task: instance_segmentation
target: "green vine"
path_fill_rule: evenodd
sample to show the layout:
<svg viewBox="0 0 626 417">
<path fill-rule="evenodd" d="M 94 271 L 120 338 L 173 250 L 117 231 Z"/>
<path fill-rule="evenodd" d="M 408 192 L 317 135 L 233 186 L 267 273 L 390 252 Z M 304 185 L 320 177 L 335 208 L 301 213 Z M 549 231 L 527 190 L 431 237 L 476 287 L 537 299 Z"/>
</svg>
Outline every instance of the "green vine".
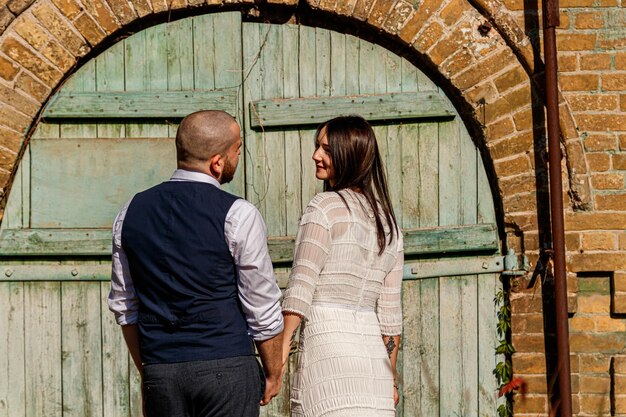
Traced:
<svg viewBox="0 0 626 417">
<path fill-rule="evenodd" d="M 515 350 L 510 340 L 511 320 L 511 306 L 508 297 L 506 297 L 504 289 L 500 289 L 494 298 L 494 302 L 498 310 L 497 314 L 498 320 L 497 326 L 498 342 L 496 349 L 496 354 L 503 355 L 505 360 L 498 362 L 493 372 L 496 378 L 500 396 L 504 395 L 506 400 L 504 404 L 501 404 L 498 408 L 498 417 L 513 417 L 513 399 L 514 389 L 507 390 L 511 383 L 513 378 L 512 362 L 511 358 Z"/>
</svg>

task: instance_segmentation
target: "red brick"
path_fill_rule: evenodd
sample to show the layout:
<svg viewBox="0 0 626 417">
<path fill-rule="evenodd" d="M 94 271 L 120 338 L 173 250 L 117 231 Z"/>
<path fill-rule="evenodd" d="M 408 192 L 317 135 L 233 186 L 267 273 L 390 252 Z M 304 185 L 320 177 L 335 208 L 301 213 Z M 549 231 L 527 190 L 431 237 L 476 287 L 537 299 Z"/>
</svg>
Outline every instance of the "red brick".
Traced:
<svg viewBox="0 0 626 417">
<path fill-rule="evenodd" d="M 626 134 L 620 134 L 619 137 L 619 144 L 620 150 L 625 151 L 626 151 Z"/>
<path fill-rule="evenodd" d="M 557 49 L 560 51 L 581 51 L 594 50 L 597 39 L 597 34 L 587 34 L 577 33 L 561 34 L 557 33 Z"/>
<path fill-rule="evenodd" d="M 568 258 L 572 258 L 568 264 L 570 272 L 589 272 L 611 270 L 626 270 L 626 257 L 623 253 L 615 252 L 596 252 L 592 253 L 573 254 Z M 608 310 L 608 303 L 607 305 L 607 312 Z"/>
<path fill-rule="evenodd" d="M 361 21 L 365 21 L 369 15 L 372 8 L 376 0 L 357 0 L 355 7 L 353 11 L 353 17 Z M 385 0 L 378 0 L 381 1 Z"/>
<path fill-rule="evenodd" d="M 0 105 L 0 120 L 2 124 L 0 126 L 5 126 L 22 134 L 25 134 L 28 128 L 31 124 L 32 120 L 31 118 L 19 112 L 12 107 L 5 105 Z"/>
<path fill-rule="evenodd" d="M 604 316 L 595 317 L 596 331 L 609 333 L 610 332 L 622 332 L 626 331 L 626 322 L 618 318 L 614 318 L 609 315 L 602 315 Z M 613 313 L 620 312 L 614 308 Z M 615 303 L 612 304 L 615 306 Z"/>
<path fill-rule="evenodd" d="M 543 333 L 543 318 L 542 314 L 537 313 L 525 314 L 521 314 L 517 313 L 511 316 L 511 324 L 512 328 L 515 333 L 523 333 L 527 334 L 532 333 Z"/>
<path fill-rule="evenodd" d="M 481 107 L 483 103 L 489 101 L 493 101 L 498 94 L 497 90 L 491 81 L 487 80 L 487 81 L 473 87 L 465 91 L 464 95 L 468 100 L 474 107 Z"/>
<path fill-rule="evenodd" d="M 413 15 L 406 23 L 400 31 L 399 35 L 401 39 L 408 43 L 418 42 L 420 40 L 415 37 L 421 30 L 428 19 L 434 12 L 438 10 L 443 0 L 425 0 L 420 2 L 415 13 Z M 432 21 L 429 26 L 434 25 Z"/>
<path fill-rule="evenodd" d="M 543 334 L 531 334 L 533 335 L 525 334 L 513 334 L 512 339 L 512 343 L 518 353 L 536 353 L 544 351 L 544 338 Z"/>
<path fill-rule="evenodd" d="M 47 86 L 32 77 L 28 73 L 22 72 L 18 77 L 15 83 L 15 87 L 31 96 L 35 97 L 38 101 L 42 102 L 50 95 L 51 89 Z"/>
<path fill-rule="evenodd" d="M 540 294 L 533 294 L 529 295 L 525 294 L 516 294 L 515 296 L 511 296 L 511 300 L 510 300 L 513 313 L 514 313 L 512 317 L 525 313 L 537 313 L 542 311 L 543 303 Z"/>
<path fill-rule="evenodd" d="M 604 18 L 603 13 L 595 11 L 591 12 L 581 12 L 577 13 L 575 18 L 574 25 L 576 29 L 598 29 L 604 27 Z"/>
<path fill-rule="evenodd" d="M 606 70 L 610 69 L 611 63 L 611 55 L 606 53 L 594 53 L 590 54 L 581 55 L 580 60 L 580 68 L 583 70 Z"/>
<path fill-rule="evenodd" d="M 46 3 L 37 3 L 33 11 L 34 14 L 42 25 L 52 33 L 63 46 L 75 56 L 82 56 L 87 53 L 88 49 L 84 41 L 62 17 L 57 13 L 53 7 Z"/>
<path fill-rule="evenodd" d="M 572 72 L 577 70 L 577 54 L 570 54 L 558 53 L 558 69 L 560 73 L 567 72 Z"/>
<path fill-rule="evenodd" d="M 594 333 L 577 333 L 570 335 L 570 351 L 573 353 L 579 352 L 594 353 L 601 351 L 605 353 L 622 353 L 625 340 L 624 334 L 608 333 L 610 334 Z"/>
<path fill-rule="evenodd" d="M 395 34 L 401 29 L 413 10 L 413 5 L 403 1 L 399 1 L 395 3 L 383 25 L 385 30 L 390 33 Z"/>
<path fill-rule="evenodd" d="M 608 232 L 595 232 L 591 233 L 582 233 L 582 249 L 586 251 L 601 250 L 612 250 L 617 248 L 617 237 L 614 233 Z"/>
<path fill-rule="evenodd" d="M 606 73 L 602 74 L 602 86 L 603 90 L 608 91 L 622 91 L 626 89 L 626 72 L 621 73 Z"/>
<path fill-rule="evenodd" d="M 607 135 L 597 134 L 590 134 L 585 138 L 584 143 L 585 149 L 588 151 L 613 151 L 617 149 L 617 141 L 615 136 L 611 134 Z"/>
<path fill-rule="evenodd" d="M 595 189 L 608 190 L 620 190 L 624 188 L 624 175 L 619 173 L 596 173 L 591 175 L 591 181 L 592 185 Z"/>
<path fill-rule="evenodd" d="M 3 52 L 14 60 L 18 62 L 33 73 L 44 82 L 50 86 L 55 86 L 64 74 L 62 73 L 35 55 L 33 51 L 18 41 L 14 38 L 5 38 L 0 48 Z"/>
<path fill-rule="evenodd" d="M 626 293 L 615 293 L 613 296 L 612 306 L 612 310 L 611 312 L 615 314 L 622 314 L 626 313 Z"/>
<path fill-rule="evenodd" d="M 614 194 L 596 195 L 596 210 L 613 210 L 622 211 L 626 209 L 626 194 L 620 193 L 618 194 Z"/>
<path fill-rule="evenodd" d="M 152 0 L 152 8 L 155 13 L 161 12 L 163 11 L 167 11 L 169 7 L 169 0 Z"/>
<path fill-rule="evenodd" d="M 598 89 L 599 80 L 599 76 L 596 74 L 562 74 L 559 78 L 560 84 L 563 91 L 583 91 L 587 92 L 594 91 Z"/>
<path fill-rule="evenodd" d="M 10 171 L 15 165 L 17 161 L 18 154 L 5 148 L 0 148 L 0 169 Z"/>
<path fill-rule="evenodd" d="M 449 27 L 454 25 L 461 17 L 463 13 L 470 10 L 470 6 L 468 2 L 461 0 L 450 0 L 446 6 L 438 13 L 445 25 Z"/>
<path fill-rule="evenodd" d="M 617 0 L 560 0 L 559 7 L 564 8 L 571 8 L 594 7 L 612 7 L 617 6 Z"/>
<path fill-rule="evenodd" d="M 23 143 L 23 136 L 15 131 L 0 127 L 0 146 L 1 146 L 10 150 L 13 152 L 18 153 L 20 150 Z"/>
<path fill-rule="evenodd" d="M 590 171 L 595 172 L 602 172 L 607 171 L 611 169 L 611 155 L 604 153 L 589 153 L 586 155 L 589 166 Z"/>
<path fill-rule="evenodd" d="M 618 70 L 626 70 L 626 52 L 622 52 L 620 53 L 616 53 L 615 56 L 614 60 L 615 64 L 615 69 Z"/>
<path fill-rule="evenodd" d="M 13 107 L 23 113 L 31 117 L 35 115 L 39 110 L 40 104 L 31 97 L 28 97 L 17 92 L 12 89 L 0 84 L 0 102 L 1 102 Z"/>
<path fill-rule="evenodd" d="M 0 77 L 8 81 L 12 81 L 19 72 L 19 67 L 9 60 L 2 56 L 0 56 Z"/>
<path fill-rule="evenodd" d="M 515 401 L 515 415 L 524 416 L 535 416 L 544 415 L 548 411 L 548 407 L 547 398 L 545 395 L 527 395 L 523 398 L 517 399 Z"/>
<path fill-rule="evenodd" d="M 611 34 L 611 32 L 602 32 L 599 37 L 597 47 L 604 50 L 618 50 L 626 48 L 626 37 L 622 36 L 617 37 Z"/>
<path fill-rule="evenodd" d="M 84 3 L 85 7 L 93 19 L 98 22 L 99 26 L 108 34 L 110 34 L 120 28 L 120 24 L 117 21 L 114 15 L 104 0 L 91 0 Z"/>
<path fill-rule="evenodd" d="M 443 34 L 444 30 L 442 26 L 435 21 L 429 24 L 420 34 L 415 41 L 413 45 L 416 50 L 421 52 L 425 52 L 432 47 Z"/>
<path fill-rule="evenodd" d="M 494 167 L 497 174 L 500 178 L 531 172 L 532 168 L 528 155 L 524 154 L 520 154 L 522 155 L 517 155 L 511 158 L 503 159 L 494 161 Z"/>
<path fill-rule="evenodd" d="M 57 7 L 68 19 L 72 20 L 80 14 L 84 9 L 74 0 L 51 0 Z"/>
<path fill-rule="evenodd" d="M 65 72 L 66 72 L 76 64 L 76 58 L 72 55 L 56 41 L 52 40 L 41 50 L 42 55 L 43 55 L 60 69 Z"/>
<path fill-rule="evenodd" d="M 613 288 L 613 291 L 618 292 L 626 292 L 626 272 L 615 272 L 613 278 L 612 284 Z"/>
<path fill-rule="evenodd" d="M 622 153 L 618 154 L 613 154 L 612 157 L 613 164 L 613 168 L 617 170 L 626 170 L 626 153 Z"/>
<path fill-rule="evenodd" d="M 39 50 L 49 41 L 50 37 L 46 31 L 40 26 L 38 21 L 34 19 L 31 15 L 24 15 L 17 19 L 12 28 L 27 42 L 36 49 Z"/>
<path fill-rule="evenodd" d="M 579 359 L 579 371 L 582 373 L 608 373 L 610 364 L 611 356 L 601 353 L 592 353 L 588 354 L 581 354 L 577 355 Z"/>
<path fill-rule="evenodd" d="M 540 353 L 529 353 L 523 354 L 515 355 L 514 360 L 512 361 L 514 373 L 517 374 L 542 374 L 546 372 L 546 359 L 544 354 Z M 542 320 L 541 314 L 537 316 Z"/>
<path fill-rule="evenodd" d="M 471 41 L 470 32 L 471 28 L 467 22 L 455 28 L 451 33 L 438 41 L 432 48 L 429 53 L 429 56 L 433 63 L 438 66 L 445 60 L 460 50 Z"/>
<path fill-rule="evenodd" d="M 497 160 L 526 152 L 528 152 L 533 149 L 533 141 L 534 139 L 532 131 L 527 131 L 504 139 L 496 142 L 489 142 L 487 145 L 493 160 Z"/>
<path fill-rule="evenodd" d="M 577 94 L 568 94 L 566 97 L 573 111 L 603 111 L 617 110 L 619 105 L 619 97 L 614 94 L 588 94 L 581 93 Z"/>
<path fill-rule="evenodd" d="M 485 112 L 484 121 L 488 124 L 496 120 L 506 114 L 514 113 L 523 107 L 529 105 L 531 102 L 531 94 L 529 84 L 525 84 L 520 88 L 511 91 L 493 103 L 488 103 L 485 106 Z"/>
<path fill-rule="evenodd" d="M 134 6 L 135 9 L 140 17 L 143 17 L 153 12 L 151 5 L 149 0 L 131 0 L 131 2 Z"/>
<path fill-rule="evenodd" d="M 584 131 L 615 131 L 626 130 L 626 114 L 615 114 L 599 113 L 597 114 L 578 114 L 576 117 L 579 128 Z"/>
<path fill-rule="evenodd" d="M 580 410 L 584 415 L 601 416 L 609 415 L 611 407 L 611 401 L 609 393 L 603 393 L 603 395 L 582 395 L 579 397 L 580 405 Z"/>
<path fill-rule="evenodd" d="M 593 331 L 595 330 L 595 323 L 594 319 L 590 317 L 586 317 L 574 316 L 569 321 L 569 327 L 571 333 L 577 333 Z"/>
<path fill-rule="evenodd" d="M 578 251 L 581 247 L 581 241 L 580 234 L 578 233 L 570 233 L 569 231 L 565 233 L 565 241 L 566 247 L 568 251 Z"/>
<path fill-rule="evenodd" d="M 85 14 L 81 14 L 74 22 L 76 27 L 79 31 L 92 46 L 96 46 L 99 42 L 103 40 L 106 35 L 102 30 L 89 15 Z"/>
<path fill-rule="evenodd" d="M 610 377 L 607 372 L 605 376 L 598 376 L 580 375 L 579 379 L 580 381 L 580 388 L 582 393 L 590 393 L 605 394 L 609 394 L 610 386 Z"/>
<path fill-rule="evenodd" d="M 384 21 L 388 15 L 393 5 L 393 1 L 377 0 L 379 1 L 375 1 L 367 18 L 368 23 L 369 23 L 375 27 L 380 28 L 382 27 Z M 361 0 L 357 4 L 361 3 Z"/>
<path fill-rule="evenodd" d="M 137 15 L 134 10 L 129 4 L 127 0 L 108 0 L 108 3 L 119 21 L 124 25 L 130 23 L 136 19 Z"/>
<path fill-rule="evenodd" d="M 529 107 L 525 109 L 514 114 L 513 116 L 515 127 L 518 131 L 521 131 L 533 129 L 533 109 Z"/>
<path fill-rule="evenodd" d="M 509 135 L 515 131 L 515 128 L 511 119 L 507 118 L 498 121 L 487 126 L 487 136 L 489 141 L 496 140 Z"/>
<path fill-rule="evenodd" d="M 462 71 L 469 66 L 473 64 L 476 60 L 474 56 L 466 49 L 461 49 L 448 58 L 444 62 L 440 67 L 440 72 L 448 77 L 454 76 L 456 74 Z"/>
<path fill-rule="evenodd" d="M 626 229 L 626 213 L 602 213 L 580 212 L 571 213 L 570 211 L 564 214 L 565 228 L 568 232 L 575 231 L 598 230 L 621 230 Z M 595 271 L 606 271 L 606 268 L 599 268 Z"/>
<path fill-rule="evenodd" d="M 494 82 L 499 92 L 502 92 L 508 90 L 521 84 L 528 80 L 528 75 L 525 71 L 522 66 L 516 66 L 510 70 L 495 79 Z"/>
<path fill-rule="evenodd" d="M 466 89 L 477 84 L 485 78 L 485 68 L 489 68 L 491 73 L 496 73 L 512 64 L 517 63 L 517 60 L 509 48 L 505 48 L 489 56 L 482 59 L 474 66 L 469 68 L 464 72 L 453 78 L 452 81 L 456 86 L 462 90 Z"/>
</svg>

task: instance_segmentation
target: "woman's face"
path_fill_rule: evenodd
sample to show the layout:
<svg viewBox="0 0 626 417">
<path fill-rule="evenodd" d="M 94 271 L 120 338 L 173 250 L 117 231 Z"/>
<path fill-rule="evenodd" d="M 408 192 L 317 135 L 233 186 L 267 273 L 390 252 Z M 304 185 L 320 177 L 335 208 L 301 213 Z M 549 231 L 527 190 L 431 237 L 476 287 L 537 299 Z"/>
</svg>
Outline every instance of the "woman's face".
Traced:
<svg viewBox="0 0 626 417">
<path fill-rule="evenodd" d="M 312 157 L 316 165 L 316 179 L 329 181 L 330 185 L 334 186 L 335 173 L 331 158 L 327 135 L 326 134 L 326 128 L 323 128 L 320 133 L 316 141 L 316 149 Z"/>
</svg>

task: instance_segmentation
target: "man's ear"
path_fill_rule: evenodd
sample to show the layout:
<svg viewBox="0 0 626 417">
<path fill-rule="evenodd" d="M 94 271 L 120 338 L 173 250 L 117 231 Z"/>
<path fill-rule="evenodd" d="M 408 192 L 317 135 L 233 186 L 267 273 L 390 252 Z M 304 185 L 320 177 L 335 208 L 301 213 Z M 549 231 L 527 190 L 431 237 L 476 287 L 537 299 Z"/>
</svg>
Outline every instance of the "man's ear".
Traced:
<svg viewBox="0 0 626 417">
<path fill-rule="evenodd" d="M 224 166 L 224 159 L 221 155 L 217 154 L 216 154 L 207 161 L 209 166 L 209 169 L 211 173 L 211 175 L 215 177 L 215 178 L 219 178 L 221 176 Z"/>
</svg>

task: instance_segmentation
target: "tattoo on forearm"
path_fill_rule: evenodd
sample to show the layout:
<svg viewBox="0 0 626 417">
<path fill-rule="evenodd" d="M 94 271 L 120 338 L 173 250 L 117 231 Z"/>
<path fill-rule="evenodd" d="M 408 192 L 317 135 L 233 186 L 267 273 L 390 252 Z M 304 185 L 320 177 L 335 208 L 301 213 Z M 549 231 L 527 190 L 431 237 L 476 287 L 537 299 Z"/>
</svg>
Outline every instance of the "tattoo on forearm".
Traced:
<svg viewBox="0 0 626 417">
<path fill-rule="evenodd" d="M 392 353 L 394 350 L 396 346 L 395 341 L 393 337 L 389 337 L 389 338 L 386 344 L 385 344 L 387 351 L 389 357 L 391 357 Z"/>
</svg>

